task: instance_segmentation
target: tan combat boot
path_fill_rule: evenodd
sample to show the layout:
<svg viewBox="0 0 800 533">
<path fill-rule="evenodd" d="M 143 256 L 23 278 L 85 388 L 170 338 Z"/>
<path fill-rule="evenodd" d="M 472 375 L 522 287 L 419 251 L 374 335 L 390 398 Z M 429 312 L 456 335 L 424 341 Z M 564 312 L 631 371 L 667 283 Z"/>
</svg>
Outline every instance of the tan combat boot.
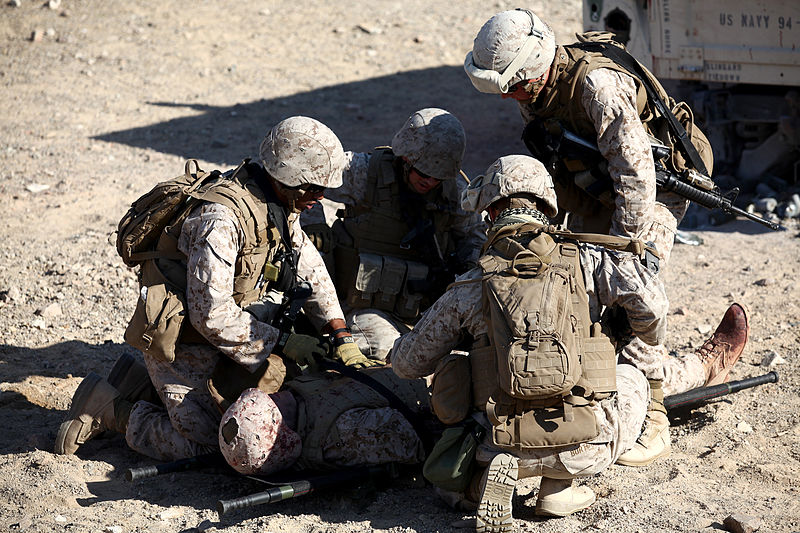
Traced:
<svg viewBox="0 0 800 533">
<path fill-rule="evenodd" d="M 696 352 L 706 371 L 706 381 L 705 386 L 717 385 L 728 381 L 730 372 L 733 366 L 739 358 L 746 344 L 749 334 L 749 326 L 745 310 L 741 305 L 734 303 L 728 309 L 719 325 L 713 334 Z"/>
<path fill-rule="evenodd" d="M 542 477 L 535 510 L 535 515 L 564 517 L 589 507 L 596 501 L 595 493 L 587 486 L 572 487 L 572 479 L 557 479 Z"/>
<path fill-rule="evenodd" d="M 669 422 L 666 415 L 666 410 L 663 403 L 664 398 L 661 380 L 647 380 L 650 385 L 651 397 L 642 432 L 631 449 L 620 455 L 615 463 L 627 466 L 645 466 L 660 458 L 669 456 L 671 452 L 671 444 L 669 432 Z"/>
<path fill-rule="evenodd" d="M 121 398 L 118 391 L 100 376 L 93 372 L 86 376 L 77 389 L 73 397 L 71 406 L 65 420 L 60 426 L 55 443 L 55 452 L 61 454 L 74 454 L 82 444 L 97 436 L 106 430 L 112 430 L 124 433 L 132 405 Z"/>
<path fill-rule="evenodd" d="M 517 458 L 509 454 L 501 453 L 494 457 L 488 466 L 485 476 L 485 480 L 478 507 L 476 519 L 476 532 L 481 533 L 507 533 L 515 531 L 512 514 L 512 500 L 518 477 L 518 463 Z"/>
</svg>

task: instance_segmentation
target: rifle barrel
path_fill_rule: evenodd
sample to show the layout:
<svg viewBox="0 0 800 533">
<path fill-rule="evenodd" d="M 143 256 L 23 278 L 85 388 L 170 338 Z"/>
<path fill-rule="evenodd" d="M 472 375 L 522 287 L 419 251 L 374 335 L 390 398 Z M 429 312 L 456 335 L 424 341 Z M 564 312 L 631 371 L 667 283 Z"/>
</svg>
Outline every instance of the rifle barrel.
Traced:
<svg viewBox="0 0 800 533">
<path fill-rule="evenodd" d="M 740 215 L 766 226 L 774 230 L 780 229 L 780 225 L 743 210 L 737 207 L 727 198 L 717 193 L 704 190 L 683 181 L 677 176 L 669 172 L 662 170 L 657 170 L 656 175 L 657 188 L 667 191 L 673 192 L 708 209 L 713 209 L 718 208 L 733 215 Z"/>
<path fill-rule="evenodd" d="M 741 390 L 758 386 L 769 383 L 776 383 L 778 380 L 778 374 L 773 371 L 766 374 L 709 387 L 702 387 L 690 390 L 686 392 L 669 396 L 664 399 L 665 408 L 669 410 L 684 407 L 689 407 L 701 404 L 708 400 L 734 393 Z"/>
</svg>

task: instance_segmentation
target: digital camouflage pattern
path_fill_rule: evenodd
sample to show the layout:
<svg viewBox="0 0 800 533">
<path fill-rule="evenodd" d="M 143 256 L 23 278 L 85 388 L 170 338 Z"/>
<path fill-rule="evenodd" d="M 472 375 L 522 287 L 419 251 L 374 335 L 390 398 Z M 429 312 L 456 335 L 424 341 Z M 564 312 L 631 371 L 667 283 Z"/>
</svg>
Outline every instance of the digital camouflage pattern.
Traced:
<svg viewBox="0 0 800 533">
<path fill-rule="evenodd" d="M 410 331 L 411 326 L 387 312 L 377 309 L 366 308 L 353 310 L 346 314 L 347 323 L 357 344 L 362 352 L 373 358 L 384 360 L 391 350 L 394 343 L 400 336 Z"/>
<path fill-rule="evenodd" d="M 405 158 L 411 166 L 426 175 L 441 180 L 455 179 L 459 175 L 466 145 L 466 135 L 460 121 L 453 115 L 443 109 L 435 108 L 424 108 L 412 114 L 392 139 L 391 148 L 396 156 Z"/>
<path fill-rule="evenodd" d="M 262 165 L 277 181 L 289 187 L 295 187 L 310 184 L 333 188 L 338 187 L 341 183 L 341 170 L 345 163 L 343 149 L 338 137 L 326 126 L 313 118 L 296 116 L 285 119 L 274 126 L 267 134 L 260 147 L 259 154 Z"/>
<path fill-rule="evenodd" d="M 354 408 L 343 413 L 335 420 L 336 438 L 330 438 L 323 442 L 323 458 L 332 465 L 342 466 L 373 465 L 391 463 L 413 464 L 424 461 L 424 451 L 420 441 L 412 426 L 400 412 L 390 407 L 378 408 Z"/>
<path fill-rule="evenodd" d="M 619 305 L 626 310 L 634 333 L 647 342 L 653 344 L 662 342 L 665 334 L 668 303 L 663 287 L 655 274 L 649 270 L 633 255 L 582 243 L 580 247 L 582 269 L 590 304 L 590 317 L 593 323 L 599 321 L 603 306 Z M 479 282 L 481 271 L 475 268 L 459 279 L 476 281 L 452 286 L 422 317 L 413 330 L 396 341 L 389 359 L 396 374 L 409 379 L 432 374 L 440 360 L 459 344 L 465 332 L 475 338 L 488 333 L 481 306 L 482 288 Z"/>
<path fill-rule="evenodd" d="M 610 234 L 635 237 L 654 244 L 660 256 L 660 269 L 666 268 L 671 252 L 677 227 L 688 206 L 688 201 L 670 193 L 656 194 L 655 171 L 650 142 L 637 110 L 636 100 L 637 96 L 635 81 L 630 75 L 606 68 L 599 68 L 588 73 L 580 101 L 596 129 L 598 146 L 607 162 L 616 193 L 614 197 L 616 206 L 612 213 Z M 689 354 L 675 358 L 669 357 L 669 350 L 662 345 L 650 346 L 635 340 L 623 350 L 623 358 L 641 369 L 649 379 L 664 380 L 664 389 L 667 394 L 682 392 L 704 384 L 704 374 L 695 355 Z M 533 105 L 520 102 L 521 113 L 526 122 L 534 117 Z M 605 228 L 583 226 L 575 230 L 604 232 Z M 562 197 L 561 202 L 570 200 Z"/>
<path fill-rule="evenodd" d="M 602 401 L 593 407 L 600 429 L 599 435 L 588 443 L 513 453 L 520 458 L 520 472 L 526 476 L 543 475 L 572 476 L 593 475 L 614 462 L 617 457 L 632 446 L 639 434 L 649 400 L 649 388 L 643 374 L 632 366 L 617 365 L 617 395 Z M 663 287 L 654 273 L 644 267 L 637 258 L 628 253 L 611 251 L 592 245 L 580 244 L 581 264 L 590 302 L 590 317 L 596 322 L 603 306 L 620 305 L 628 312 L 633 331 L 647 342 L 657 343 L 663 340 L 668 304 Z M 393 369 L 400 377 L 415 378 L 432 374 L 437 365 L 466 334 L 475 338 L 488 333 L 481 306 L 482 291 L 481 282 L 454 285 L 426 312 L 413 330 L 398 340 L 390 356 Z M 494 455 L 505 451 L 494 446 L 489 432 L 479 448 L 476 458 L 482 463 L 488 463 Z M 481 270 L 475 268 L 462 278 L 480 280 Z M 480 414 L 477 419 L 489 429 L 490 424 L 484 415 Z"/>
<path fill-rule="evenodd" d="M 531 12 L 520 10 L 511 10 L 496 14 L 482 26 L 473 42 L 473 48 L 465 60 L 465 69 L 474 85 L 480 92 L 504 93 L 513 85 L 524 80 L 531 80 L 541 77 L 551 65 L 555 52 L 555 38 L 552 29 Z M 479 70 L 503 73 L 509 80 L 505 83 L 491 85 L 482 83 L 480 78 L 487 77 Z M 514 72 L 505 72 L 520 53 L 526 50 L 524 46 L 530 41 L 530 52 L 526 58 L 519 58 L 522 62 Z M 535 31 L 540 34 L 531 36 Z"/>
<path fill-rule="evenodd" d="M 375 404 L 347 409 L 337 415 L 320 446 L 319 453 L 311 453 L 306 447 L 315 445 L 293 429 L 298 420 L 285 420 L 276 404 L 278 394 L 282 396 L 281 401 L 286 412 L 298 412 L 298 397 L 295 391 L 287 391 L 269 395 L 257 389 L 249 389 L 225 412 L 220 429 L 219 444 L 226 461 L 239 472 L 247 474 L 268 474 L 288 468 L 302 456 L 321 457 L 325 465 L 311 464 L 311 468 L 376 465 L 390 463 L 418 463 L 424 459 L 424 452 L 420 441 L 410 423 L 395 409 Z M 325 424 L 336 411 L 328 412 L 337 402 L 337 390 L 333 388 L 324 392 L 325 400 L 312 407 L 313 415 L 307 420 L 312 424 Z M 234 439 L 224 438 L 224 426 L 231 418 L 237 421 L 238 430 Z M 305 425 L 306 434 L 314 431 Z"/>
<path fill-rule="evenodd" d="M 268 474 L 282 470 L 292 465 L 300 457 L 302 446 L 300 435 L 290 428 L 290 421 L 286 421 L 271 395 L 255 388 L 245 390 L 239 397 L 224 413 L 219 428 L 219 447 L 226 461 L 232 468 L 243 474 Z M 278 393 L 285 395 L 291 392 Z"/>
<path fill-rule="evenodd" d="M 529 156 L 521 155 L 508 155 L 498 159 L 490 165 L 485 174 L 474 179 L 462 194 L 461 201 L 462 208 L 467 211 L 480 212 L 485 211 L 492 203 L 501 198 L 520 193 L 527 193 L 535 196 L 545 204 L 547 217 L 555 217 L 558 212 L 557 201 L 552 178 L 541 162 Z"/>
<path fill-rule="evenodd" d="M 591 476 L 603 470 L 615 462 L 620 455 L 632 447 L 639 435 L 644 421 L 650 394 L 649 387 L 643 374 L 630 365 L 617 365 L 617 396 L 600 401 L 592 408 L 597 419 L 600 432 L 596 438 L 587 443 L 543 449 L 529 450 L 513 452 L 519 459 L 519 478 L 542 476 L 560 478 Z M 479 464 L 488 464 L 496 454 L 509 452 L 495 447 L 491 441 L 491 437 L 486 437 L 478 448 L 476 458 Z M 483 414 L 479 419 L 488 430 L 491 426 Z"/>
<path fill-rule="evenodd" d="M 261 322 L 235 304 L 232 295 L 234 266 L 243 236 L 233 212 L 223 205 L 207 203 L 197 208 L 184 223 L 178 246 L 187 255 L 187 285 L 186 300 L 188 315 L 193 327 L 212 344 L 178 344 L 174 363 L 166 363 L 144 354 L 151 379 L 167 409 L 137 403 L 131 413 L 126 438 L 132 449 L 154 458 L 169 460 L 197 455 L 199 449 L 216 449 L 220 414 L 207 391 L 206 383 L 220 356 L 227 356 L 252 372 L 265 362 L 279 337 L 279 331 L 271 325 Z M 299 253 L 298 277 L 309 281 L 315 290 L 303 308 L 317 329 L 331 320 L 344 317 L 334 288 L 319 254 L 300 227 L 298 216 L 289 215 L 290 235 L 294 250 Z"/>
<path fill-rule="evenodd" d="M 598 148 L 608 163 L 608 169 L 616 193 L 614 199 L 616 205 L 612 216 L 610 234 L 614 235 L 641 238 L 651 227 L 656 196 L 655 167 L 651 152 L 650 142 L 637 110 L 637 94 L 634 79 L 630 76 L 610 69 L 598 68 L 589 73 L 580 96 L 582 106 L 595 128 Z M 523 118 L 527 124 L 536 116 L 534 104 L 526 102 L 518 102 Z M 555 90 L 553 79 L 545 88 L 539 98 L 547 98 L 546 90 Z M 582 228 L 583 231 L 606 231 L 596 228 Z M 563 204 L 571 199 L 562 197 L 558 199 Z"/>
<path fill-rule="evenodd" d="M 408 330 L 409 325 L 399 319 L 377 309 L 346 309 L 346 322 L 363 353 L 372 358 L 381 359 L 385 358 L 394 342 L 402 333 Z M 368 171 L 371 154 L 365 153 L 346 152 L 347 163 L 343 173 L 343 183 L 339 188 L 326 191 L 326 196 L 329 200 L 350 206 L 356 210 L 373 208 L 368 199 Z M 482 245 L 486 238 L 485 225 L 477 213 L 457 212 L 452 215 L 453 224 L 447 230 L 455 242 L 457 249 L 470 251 L 464 259 L 468 262 L 476 262 Z M 301 214 L 301 221 L 304 227 L 314 224 L 326 224 L 326 219 L 322 204 L 319 204 Z M 461 192 L 465 186 L 461 180 L 456 180 L 457 187 L 452 187 Z M 458 203 L 459 197 L 445 199 Z M 343 293 L 347 292 L 347 287 L 340 287 Z"/>
</svg>

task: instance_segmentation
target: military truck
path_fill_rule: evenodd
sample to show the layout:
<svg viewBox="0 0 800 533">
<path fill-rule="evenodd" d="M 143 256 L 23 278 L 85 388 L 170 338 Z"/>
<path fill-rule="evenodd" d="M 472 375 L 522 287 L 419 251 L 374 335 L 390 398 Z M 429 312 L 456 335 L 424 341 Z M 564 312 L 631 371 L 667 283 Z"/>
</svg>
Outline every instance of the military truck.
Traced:
<svg viewBox="0 0 800 533">
<path fill-rule="evenodd" d="M 616 39 L 625 44 L 630 52 L 659 78 L 673 96 L 690 104 L 712 143 L 715 155 L 715 174 L 732 174 L 746 192 L 762 184 L 762 196 L 767 196 L 763 184 L 768 184 L 778 195 L 790 193 L 800 184 L 800 0 L 583 0 L 584 30 L 607 30 L 616 34 Z"/>
</svg>

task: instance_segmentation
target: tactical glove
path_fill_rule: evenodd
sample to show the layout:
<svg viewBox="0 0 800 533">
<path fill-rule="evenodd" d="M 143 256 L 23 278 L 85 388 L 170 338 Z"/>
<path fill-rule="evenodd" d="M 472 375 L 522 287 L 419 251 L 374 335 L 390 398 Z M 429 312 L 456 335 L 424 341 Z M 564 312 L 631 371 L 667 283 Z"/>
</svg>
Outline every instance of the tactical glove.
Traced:
<svg viewBox="0 0 800 533">
<path fill-rule="evenodd" d="M 381 366 L 380 362 L 367 358 L 360 350 L 357 345 L 351 337 L 344 337 L 344 339 L 350 339 L 335 347 L 334 354 L 334 359 L 339 360 L 348 366 L 352 366 L 356 368 L 366 368 L 376 366 Z M 337 339 L 340 341 L 343 339 Z"/>
<path fill-rule="evenodd" d="M 329 253 L 333 246 L 333 233 L 330 227 L 324 223 L 315 223 L 304 227 L 303 229 L 311 241 L 320 253 Z"/>
<path fill-rule="evenodd" d="M 292 360 L 302 367 L 308 367 L 313 370 L 316 370 L 316 357 L 324 357 L 328 351 L 328 346 L 324 341 L 317 337 L 295 333 L 289 335 L 282 349 L 282 354 L 287 358 Z"/>
</svg>

